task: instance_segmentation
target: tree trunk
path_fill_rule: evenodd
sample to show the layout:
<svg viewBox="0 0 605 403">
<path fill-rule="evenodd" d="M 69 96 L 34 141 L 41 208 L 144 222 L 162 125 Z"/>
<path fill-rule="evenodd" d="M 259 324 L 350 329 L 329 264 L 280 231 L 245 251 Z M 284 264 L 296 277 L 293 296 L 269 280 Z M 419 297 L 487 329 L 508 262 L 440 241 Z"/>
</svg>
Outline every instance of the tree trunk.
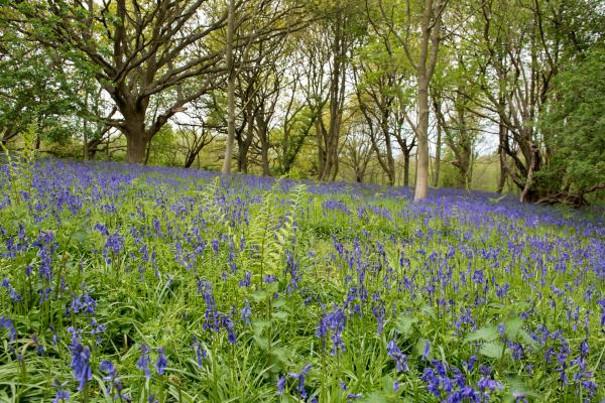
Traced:
<svg viewBox="0 0 605 403">
<path fill-rule="evenodd" d="M 404 154 L 404 171 L 403 186 L 407 187 L 409 186 L 410 168 L 410 151 L 405 151 Z"/>
<path fill-rule="evenodd" d="M 130 133 L 126 135 L 127 141 L 127 161 L 130 163 L 142 164 L 145 160 L 147 149 L 148 141 L 144 132 L 143 133 L 131 134 Z"/>
<path fill-rule="evenodd" d="M 498 148 L 499 168 L 499 175 L 497 187 L 497 192 L 502 193 L 504 189 L 507 174 L 506 169 L 506 158 L 505 147 L 504 142 L 507 141 L 507 129 L 503 122 L 499 122 L 499 144 Z"/>
<path fill-rule="evenodd" d="M 437 124 L 437 138 L 436 143 L 435 162 L 434 167 L 433 186 L 438 188 L 439 184 L 440 176 L 441 154 L 442 132 L 442 130 L 439 124 Z"/>
<path fill-rule="evenodd" d="M 189 153 L 186 158 L 184 165 L 184 168 L 189 168 L 192 166 L 196 159 L 198 155 L 198 154 L 193 153 Z"/>
<path fill-rule="evenodd" d="M 263 175 L 266 176 L 271 176 L 269 161 L 269 148 L 268 135 L 263 127 L 263 133 L 261 137 L 261 160 Z"/>
<path fill-rule="evenodd" d="M 227 69 L 229 74 L 228 79 L 228 86 L 227 90 L 228 100 L 228 115 L 227 119 L 228 131 L 228 135 L 223 164 L 222 171 L 223 174 L 231 174 L 231 163 L 233 151 L 235 132 L 235 75 L 233 59 L 233 40 L 235 27 L 234 24 L 234 0 L 229 0 L 228 7 L 228 20 L 226 58 Z"/>
<path fill-rule="evenodd" d="M 436 65 L 440 39 L 441 21 L 441 14 L 448 2 L 442 0 L 438 1 L 434 5 L 433 0 L 425 0 L 424 8 L 421 25 L 421 36 L 420 55 L 416 66 L 417 78 L 417 123 L 416 127 L 417 149 L 417 165 L 414 201 L 419 201 L 427 198 L 429 181 L 429 154 L 428 141 L 429 107 L 428 88 Z"/>
<path fill-rule="evenodd" d="M 429 157 L 428 140 L 429 109 L 428 98 L 428 87 L 429 81 L 425 73 L 419 71 L 418 78 L 417 111 L 418 115 L 417 133 L 417 163 L 416 180 L 414 197 L 414 201 L 426 199 L 428 192 Z"/>
<path fill-rule="evenodd" d="M 145 128 L 145 111 L 143 110 L 135 111 L 134 108 L 123 108 L 121 112 L 125 120 L 125 124 L 123 131 L 127 141 L 127 161 L 130 163 L 142 164 L 145 162 L 149 138 Z"/>
</svg>

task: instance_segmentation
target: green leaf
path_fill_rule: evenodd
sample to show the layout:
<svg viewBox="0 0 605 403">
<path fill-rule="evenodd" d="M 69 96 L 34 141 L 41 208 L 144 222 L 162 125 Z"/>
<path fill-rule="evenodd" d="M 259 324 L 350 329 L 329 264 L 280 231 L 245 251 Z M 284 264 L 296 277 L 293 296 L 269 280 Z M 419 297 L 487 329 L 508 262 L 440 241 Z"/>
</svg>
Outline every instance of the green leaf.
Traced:
<svg viewBox="0 0 605 403">
<path fill-rule="evenodd" d="M 479 353 L 487 357 L 497 359 L 501 359 L 504 349 L 504 345 L 499 342 L 487 342 L 482 345 L 480 349 Z"/>
<path fill-rule="evenodd" d="M 490 341 L 498 339 L 498 331 L 496 326 L 492 326 L 490 327 L 485 327 L 481 328 L 467 336 L 465 339 L 466 342 L 476 341 L 480 340 L 485 341 Z"/>
<path fill-rule="evenodd" d="M 383 392 L 376 391 L 368 394 L 361 402 L 376 403 L 387 403 L 388 401 Z"/>
<path fill-rule="evenodd" d="M 285 305 L 286 303 L 286 302 L 285 298 L 281 297 L 276 300 L 272 302 L 273 307 L 278 308 L 279 308 Z"/>
<path fill-rule="evenodd" d="M 266 337 L 263 337 L 259 335 L 255 334 L 253 337 L 257 345 L 264 351 L 268 350 L 269 345 L 268 340 Z"/>
<path fill-rule="evenodd" d="M 255 334 L 259 335 L 262 334 L 265 329 L 271 326 L 271 322 L 266 320 L 254 320 L 252 323 L 253 330 Z"/>
<path fill-rule="evenodd" d="M 254 292 L 251 297 L 252 297 L 253 301 L 257 303 L 265 301 L 269 297 L 269 293 L 265 290 L 258 290 Z"/>
<path fill-rule="evenodd" d="M 523 322 L 520 318 L 516 318 L 505 322 L 505 333 L 507 337 L 511 339 L 515 339 L 522 329 L 523 323 Z"/>
<path fill-rule="evenodd" d="M 272 355 L 277 361 L 285 366 L 289 363 L 290 352 L 288 349 L 279 347 L 277 348 L 272 349 L 271 353 Z"/>
<path fill-rule="evenodd" d="M 413 325 L 418 322 L 419 319 L 402 314 L 397 317 L 395 324 L 395 327 L 398 332 L 404 336 L 409 337 L 413 330 Z"/>
<path fill-rule="evenodd" d="M 289 315 L 287 312 L 283 311 L 277 311 L 272 314 L 272 317 L 280 321 L 283 321 L 287 319 Z"/>
</svg>

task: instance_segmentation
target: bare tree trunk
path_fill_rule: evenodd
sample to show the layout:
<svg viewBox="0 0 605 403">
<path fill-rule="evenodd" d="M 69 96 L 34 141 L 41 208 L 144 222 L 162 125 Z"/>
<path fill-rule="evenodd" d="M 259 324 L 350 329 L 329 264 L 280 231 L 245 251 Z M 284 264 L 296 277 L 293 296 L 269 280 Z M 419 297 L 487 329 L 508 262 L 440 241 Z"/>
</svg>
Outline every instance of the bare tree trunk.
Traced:
<svg viewBox="0 0 605 403">
<path fill-rule="evenodd" d="M 125 126 L 123 131 L 126 137 L 127 143 L 127 161 L 130 163 L 134 163 L 141 164 L 145 162 L 147 149 L 149 140 L 149 137 L 145 129 L 145 111 L 140 111 L 136 112 L 129 108 L 122 110 L 125 120 Z"/>
<path fill-rule="evenodd" d="M 428 105 L 428 85 L 429 81 L 425 73 L 420 72 L 418 79 L 417 110 L 418 115 L 417 134 L 417 161 L 416 180 L 414 197 L 414 201 L 426 199 L 428 192 L 429 156 L 428 141 L 429 108 Z"/>
<path fill-rule="evenodd" d="M 403 186 L 407 187 L 409 186 L 410 170 L 410 151 L 406 151 L 405 153 L 404 151 L 404 171 Z"/>
<path fill-rule="evenodd" d="M 145 160 L 147 148 L 147 142 L 144 135 L 128 135 L 127 138 L 127 161 L 130 163 L 143 163 Z"/>
<path fill-rule="evenodd" d="M 429 114 L 429 97 L 428 90 L 437 60 L 437 54 L 440 40 L 441 14 L 446 5 L 446 0 L 437 0 L 436 5 L 430 0 L 426 0 L 421 25 L 421 34 L 420 56 L 416 67 L 417 75 L 417 123 L 416 128 L 417 148 L 417 165 L 414 201 L 419 201 L 427 198 L 429 181 L 429 159 L 428 136 Z"/>
<path fill-rule="evenodd" d="M 437 138 L 436 143 L 435 162 L 434 166 L 433 187 L 439 187 L 440 173 L 441 157 L 442 135 L 442 130 L 441 126 L 437 123 Z"/>
<path fill-rule="evenodd" d="M 231 174 L 231 162 L 233 154 L 235 131 L 235 75 L 233 59 L 233 40 L 235 27 L 234 24 L 234 0 L 229 0 L 228 5 L 228 18 L 226 54 L 226 62 L 229 76 L 228 77 L 228 86 L 227 90 L 228 100 L 228 115 L 227 119 L 228 133 L 224 159 L 223 163 L 222 172 L 224 174 Z"/>
<path fill-rule="evenodd" d="M 269 161 L 269 147 L 268 134 L 265 127 L 261 128 L 261 160 L 263 175 L 266 176 L 271 176 Z"/>
<path fill-rule="evenodd" d="M 499 168 L 499 175 L 497 187 L 497 192 L 502 193 L 504 189 L 507 174 L 506 167 L 506 158 L 505 147 L 504 142 L 507 141 L 507 129 L 503 122 L 499 122 L 499 144 L 498 148 Z"/>
</svg>

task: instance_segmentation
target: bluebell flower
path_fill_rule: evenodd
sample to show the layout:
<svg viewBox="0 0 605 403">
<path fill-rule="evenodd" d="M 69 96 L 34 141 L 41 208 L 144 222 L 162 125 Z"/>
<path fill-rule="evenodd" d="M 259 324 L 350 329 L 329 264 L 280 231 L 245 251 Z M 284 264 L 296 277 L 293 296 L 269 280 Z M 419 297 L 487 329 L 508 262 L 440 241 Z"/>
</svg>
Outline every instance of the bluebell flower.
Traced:
<svg viewBox="0 0 605 403">
<path fill-rule="evenodd" d="M 115 368 L 112 362 L 108 360 L 104 360 L 100 362 L 99 368 L 101 371 L 106 373 L 107 375 L 103 377 L 103 380 L 110 381 L 114 379 L 117 373 Z"/>
<path fill-rule="evenodd" d="M 168 363 L 167 358 L 165 354 L 164 348 L 159 348 L 158 351 L 158 356 L 155 367 L 157 372 L 159 375 L 163 375 L 166 369 Z"/>
<path fill-rule="evenodd" d="M 286 379 L 284 376 L 280 376 L 278 379 L 277 384 L 278 395 L 282 395 L 284 393 L 286 384 Z"/>
<path fill-rule="evenodd" d="M 276 276 L 275 276 L 271 274 L 268 274 L 263 277 L 263 282 L 267 284 L 269 284 L 274 282 L 277 280 Z"/>
<path fill-rule="evenodd" d="M 394 340 L 391 340 L 387 345 L 387 352 L 390 358 L 394 360 L 396 365 L 397 372 L 404 372 L 408 370 L 407 356 L 401 352 L 401 351 Z"/>
<path fill-rule="evenodd" d="M 14 341 L 16 338 L 16 330 L 12 321 L 11 320 L 4 316 L 0 316 L 0 328 L 6 329 L 8 332 L 10 341 Z"/>
<path fill-rule="evenodd" d="M 249 325 L 251 321 L 251 314 L 252 314 L 250 305 L 248 301 L 246 300 L 243 307 L 241 311 L 241 317 L 244 324 Z"/>
<path fill-rule="evenodd" d="M 69 401 L 70 399 L 70 394 L 68 391 L 60 389 L 61 390 L 57 390 L 56 394 L 53 400 L 52 399 L 52 403 L 64 403 Z"/>
<path fill-rule="evenodd" d="M 150 358 L 149 353 L 150 351 L 148 346 L 143 343 L 140 347 L 140 356 L 136 364 L 137 368 L 143 371 L 145 375 L 145 377 L 149 380 L 151 376 L 150 367 Z"/>
<path fill-rule="evenodd" d="M 308 373 L 312 367 L 311 364 L 306 364 L 299 373 L 291 373 L 288 375 L 298 381 L 297 387 L 297 391 L 301 397 L 301 398 L 305 399 L 308 397 L 308 393 L 305 387 L 305 378 Z"/>
<path fill-rule="evenodd" d="M 206 358 L 207 354 L 206 350 L 202 348 L 199 342 L 195 336 L 193 338 L 192 346 L 196 355 L 196 361 L 199 367 L 201 368 L 203 361 L 204 358 Z"/>
<path fill-rule="evenodd" d="M 80 342 L 75 330 L 72 334 L 72 339 L 69 347 L 72 355 L 71 366 L 75 378 L 79 383 L 78 390 L 80 391 L 84 389 L 86 383 L 92 379 L 92 373 L 90 365 L 90 350 L 88 346 L 83 346 Z"/>
<path fill-rule="evenodd" d="M 89 294 L 85 293 L 83 295 L 75 297 L 72 301 L 70 305 L 70 309 L 68 309 L 68 313 L 72 312 L 76 314 L 81 313 L 94 314 L 96 309 L 96 302 Z"/>
<path fill-rule="evenodd" d="M 22 298 L 12 286 L 8 278 L 4 278 L 1 283 L 1 286 L 5 288 L 8 291 L 10 299 L 14 302 L 20 302 Z"/>
<path fill-rule="evenodd" d="M 342 333 L 344 330 L 346 323 L 346 317 L 342 309 L 335 307 L 333 311 L 326 314 L 321 318 L 320 323 L 316 330 L 317 337 L 324 338 L 330 330 L 331 334 L 331 339 L 333 343 L 331 354 L 335 355 L 339 350 L 344 351 L 346 350 L 342 337 Z"/>
<path fill-rule="evenodd" d="M 247 271 L 246 271 L 244 275 L 244 279 L 242 280 L 240 280 L 239 285 L 241 287 L 249 287 L 251 284 L 251 272 Z"/>
<path fill-rule="evenodd" d="M 423 359 L 428 360 L 429 358 L 431 347 L 430 341 L 426 340 L 424 344 L 423 352 L 422 355 Z"/>
</svg>

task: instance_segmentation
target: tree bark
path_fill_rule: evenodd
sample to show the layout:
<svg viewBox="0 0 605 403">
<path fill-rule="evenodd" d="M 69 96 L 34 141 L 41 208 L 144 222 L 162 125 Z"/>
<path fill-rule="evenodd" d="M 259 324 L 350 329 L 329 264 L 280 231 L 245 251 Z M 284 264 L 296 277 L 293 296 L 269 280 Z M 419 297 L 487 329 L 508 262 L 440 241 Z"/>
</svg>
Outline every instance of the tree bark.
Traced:
<svg viewBox="0 0 605 403">
<path fill-rule="evenodd" d="M 231 174 L 231 163 L 232 159 L 235 134 L 235 75 L 233 59 L 233 40 L 235 27 L 234 20 L 234 0 L 229 0 L 228 7 L 228 19 L 227 23 L 228 27 L 227 32 L 226 59 L 228 74 L 228 86 L 227 90 L 228 100 L 228 116 L 227 120 L 228 130 L 227 142 L 225 152 L 222 170 L 223 174 Z"/>
<path fill-rule="evenodd" d="M 414 201 L 419 201 L 427 198 L 429 181 L 429 159 L 428 136 L 429 114 L 429 98 L 428 90 L 437 60 L 437 55 L 440 41 L 441 15 L 446 5 L 446 0 L 437 0 L 436 4 L 431 0 L 425 0 L 424 10 L 421 25 L 420 56 L 416 66 L 417 76 L 417 122 L 416 126 L 417 150 L 417 165 Z"/>
<path fill-rule="evenodd" d="M 404 171 L 403 186 L 407 187 L 409 186 L 410 170 L 410 153 L 411 152 L 408 151 L 404 152 Z"/>
<path fill-rule="evenodd" d="M 442 130 L 441 125 L 437 124 L 437 138 L 436 143 L 435 162 L 434 166 L 433 187 L 439 187 L 440 174 L 441 156 Z"/>
<path fill-rule="evenodd" d="M 426 198 L 428 193 L 428 183 L 429 163 L 428 152 L 429 154 L 428 143 L 428 131 L 429 117 L 428 94 L 428 85 L 429 81 L 425 73 L 419 73 L 418 78 L 417 111 L 418 115 L 417 134 L 417 163 L 416 180 L 414 197 L 414 201 L 422 200 Z"/>
<path fill-rule="evenodd" d="M 142 164 L 145 160 L 147 150 L 148 142 L 144 133 L 139 134 L 130 134 L 126 135 L 127 141 L 127 161 L 130 163 Z"/>
</svg>

